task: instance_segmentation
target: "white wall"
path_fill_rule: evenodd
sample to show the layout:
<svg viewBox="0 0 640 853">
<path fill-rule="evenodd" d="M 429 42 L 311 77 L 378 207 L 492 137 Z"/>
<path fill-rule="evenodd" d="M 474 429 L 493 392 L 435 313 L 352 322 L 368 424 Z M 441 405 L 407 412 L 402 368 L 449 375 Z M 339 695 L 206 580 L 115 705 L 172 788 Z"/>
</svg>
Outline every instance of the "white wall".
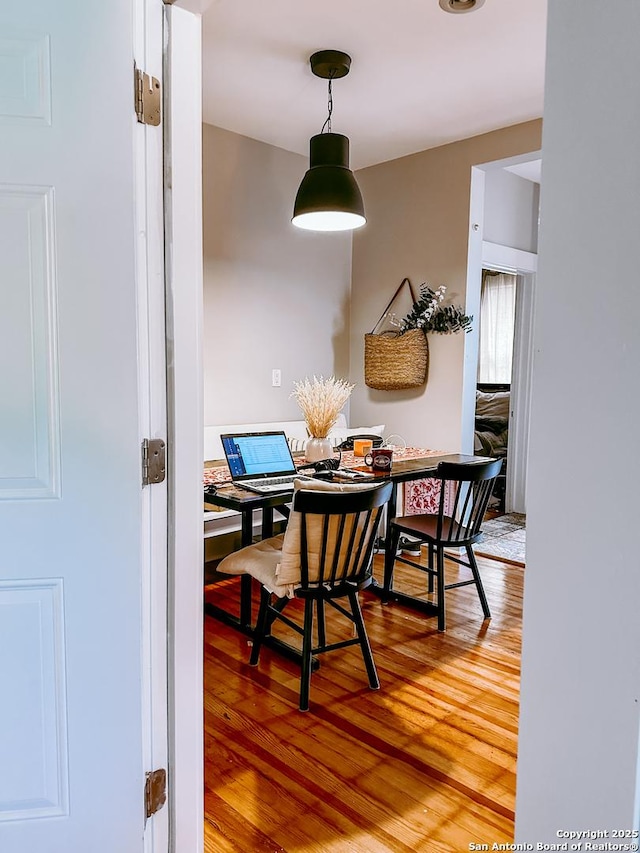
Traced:
<svg viewBox="0 0 640 853">
<path fill-rule="evenodd" d="M 483 240 L 533 253 L 537 253 L 539 200 L 539 185 L 501 168 L 487 167 L 485 181 L 485 196 Z"/>
<path fill-rule="evenodd" d="M 518 842 L 557 842 L 557 830 L 638 830 L 638 773 L 640 718 L 640 568 L 637 548 L 640 402 L 638 392 L 640 292 L 637 281 L 640 190 L 638 83 L 640 76 L 640 3 L 617 4 L 614 15 L 608 3 L 550 0 L 539 263 L 534 334 L 534 369 L 531 417 L 527 545 L 516 822 Z"/>
<path fill-rule="evenodd" d="M 302 156 L 205 124 L 203 128 L 204 256 L 204 423 L 213 424 L 301 419 L 300 409 L 290 397 L 294 381 L 316 374 L 349 377 L 349 315 L 351 268 L 351 237 L 349 233 L 326 234 L 301 231 L 290 224 L 295 193 L 309 163 Z M 272 368 L 282 369 L 282 387 L 271 387 Z"/>
</svg>

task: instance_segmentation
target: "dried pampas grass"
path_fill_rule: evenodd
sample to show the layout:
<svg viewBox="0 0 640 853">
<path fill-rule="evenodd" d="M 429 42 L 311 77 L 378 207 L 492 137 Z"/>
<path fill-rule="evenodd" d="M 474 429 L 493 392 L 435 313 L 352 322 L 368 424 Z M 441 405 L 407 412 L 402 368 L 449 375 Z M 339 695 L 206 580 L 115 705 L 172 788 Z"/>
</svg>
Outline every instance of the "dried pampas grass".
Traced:
<svg viewBox="0 0 640 853">
<path fill-rule="evenodd" d="M 334 425 L 341 410 L 345 404 L 355 386 L 333 376 L 327 379 L 314 377 L 310 381 L 308 377 L 303 381 L 294 383 L 294 390 L 291 395 L 297 402 L 303 413 L 310 435 L 317 438 L 325 438 Z"/>
</svg>

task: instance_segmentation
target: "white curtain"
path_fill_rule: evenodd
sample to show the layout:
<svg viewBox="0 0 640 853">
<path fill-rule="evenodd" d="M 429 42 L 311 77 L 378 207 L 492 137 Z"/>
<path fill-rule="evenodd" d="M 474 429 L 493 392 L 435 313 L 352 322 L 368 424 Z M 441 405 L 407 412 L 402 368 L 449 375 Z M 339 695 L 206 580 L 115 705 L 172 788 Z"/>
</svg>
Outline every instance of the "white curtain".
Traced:
<svg viewBox="0 0 640 853">
<path fill-rule="evenodd" d="M 485 270 L 483 274 L 481 298 L 480 323 L 480 340 L 478 374 L 478 381 L 484 383 L 511 383 L 511 377 L 515 319 L 516 275 L 496 273 Z"/>
</svg>

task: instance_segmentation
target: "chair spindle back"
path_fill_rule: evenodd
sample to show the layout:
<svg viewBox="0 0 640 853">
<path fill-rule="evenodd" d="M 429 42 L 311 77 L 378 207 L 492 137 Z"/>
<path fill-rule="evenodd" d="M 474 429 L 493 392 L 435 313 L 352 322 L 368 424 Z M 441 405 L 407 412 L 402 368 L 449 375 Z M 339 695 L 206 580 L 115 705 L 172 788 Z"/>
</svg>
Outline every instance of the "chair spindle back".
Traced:
<svg viewBox="0 0 640 853">
<path fill-rule="evenodd" d="M 294 497 L 294 509 L 301 514 L 300 584 L 302 589 L 321 585 L 335 587 L 345 583 L 360 584 L 370 575 L 374 543 L 380 522 L 384 505 L 388 502 L 392 488 L 391 482 L 362 491 L 346 493 L 327 493 L 299 490 Z"/>
<path fill-rule="evenodd" d="M 451 463 L 441 462 L 437 470 L 437 475 L 442 482 L 440 495 L 437 538 L 453 545 L 464 542 L 479 535 L 480 530 L 497 477 L 501 470 L 502 459 L 479 463 Z"/>
</svg>

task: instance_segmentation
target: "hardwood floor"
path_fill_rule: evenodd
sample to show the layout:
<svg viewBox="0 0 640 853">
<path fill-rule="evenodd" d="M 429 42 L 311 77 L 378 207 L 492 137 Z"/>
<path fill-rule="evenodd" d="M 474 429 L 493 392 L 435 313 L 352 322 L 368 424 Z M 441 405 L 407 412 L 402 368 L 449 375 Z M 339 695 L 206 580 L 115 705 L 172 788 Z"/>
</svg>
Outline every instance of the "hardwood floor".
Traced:
<svg viewBox="0 0 640 853">
<path fill-rule="evenodd" d="M 381 683 L 380 691 L 370 691 L 357 646 L 327 654 L 311 681 L 311 709 L 307 714 L 298 712 L 298 672 L 295 664 L 264 647 L 258 668 L 248 667 L 248 638 L 208 616 L 205 621 L 205 850 L 209 853 L 423 853 L 450 853 L 470 850 L 469 845 L 513 841 L 523 568 L 479 558 L 479 564 L 493 617 L 485 623 L 474 586 L 447 593 L 447 632 L 438 635 L 435 622 L 399 605 L 385 604 L 368 592 L 362 594 L 364 615 Z M 207 588 L 206 595 L 231 610 L 237 601 L 236 578 Z M 398 566 L 398 575 L 414 593 L 425 576 Z M 342 619 L 337 615 L 328 623 L 336 638 L 343 635 Z M 449 565 L 447 581 L 456 579 L 458 567 Z M 299 602 L 292 602 L 287 612 L 299 610 Z M 407 575 L 420 576 L 414 585 Z"/>
</svg>

